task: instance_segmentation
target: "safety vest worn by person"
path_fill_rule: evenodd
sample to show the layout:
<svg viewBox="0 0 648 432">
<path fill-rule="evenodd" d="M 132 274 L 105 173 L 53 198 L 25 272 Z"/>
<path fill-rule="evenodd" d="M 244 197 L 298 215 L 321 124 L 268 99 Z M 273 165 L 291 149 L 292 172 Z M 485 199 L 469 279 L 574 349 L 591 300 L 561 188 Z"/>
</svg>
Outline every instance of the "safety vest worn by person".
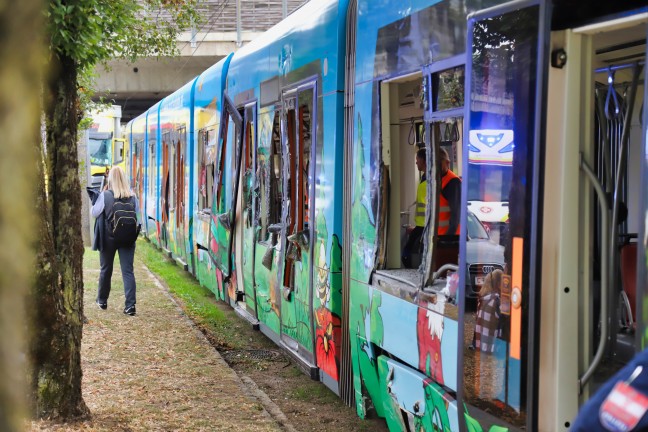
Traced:
<svg viewBox="0 0 648 432">
<path fill-rule="evenodd" d="M 415 225 L 418 227 L 424 227 L 425 225 L 426 204 L 427 198 L 427 182 L 424 176 L 417 188 L 416 210 L 415 215 Z"/>
<path fill-rule="evenodd" d="M 447 232 L 450 224 L 451 210 L 448 201 L 441 192 L 439 203 L 439 221 L 437 233 L 439 235 L 453 234 Z M 454 179 L 459 177 L 456 174 L 449 170 L 448 170 L 446 175 L 442 177 L 441 187 L 441 191 L 443 191 L 449 182 Z M 460 225 L 458 225 L 456 231 L 454 234 L 459 235 L 460 231 Z"/>
</svg>

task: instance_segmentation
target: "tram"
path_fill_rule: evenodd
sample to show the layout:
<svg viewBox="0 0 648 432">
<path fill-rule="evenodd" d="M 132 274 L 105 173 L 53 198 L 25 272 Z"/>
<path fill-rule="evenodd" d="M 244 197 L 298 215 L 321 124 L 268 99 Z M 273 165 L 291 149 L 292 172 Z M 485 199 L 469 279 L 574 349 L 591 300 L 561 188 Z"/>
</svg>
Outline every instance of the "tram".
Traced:
<svg viewBox="0 0 648 432">
<path fill-rule="evenodd" d="M 127 125 L 131 179 L 139 198 L 145 236 L 289 354 L 307 374 L 326 385 L 363 417 L 373 413 L 384 418 L 391 431 L 568 431 L 580 407 L 601 384 L 647 345 L 648 116 L 645 71 L 648 9 L 642 1 L 608 2 L 523 0 L 506 3 L 486 0 L 312 0 L 259 38 L 225 58 Z M 450 170 L 460 178 L 459 234 L 448 235 L 441 228 L 447 223 L 440 158 L 447 153 Z M 403 266 L 403 248 L 416 218 L 417 188 L 425 183 L 424 232 L 411 269 Z M 414 163 L 419 149 L 426 149 L 423 172 Z"/>
</svg>

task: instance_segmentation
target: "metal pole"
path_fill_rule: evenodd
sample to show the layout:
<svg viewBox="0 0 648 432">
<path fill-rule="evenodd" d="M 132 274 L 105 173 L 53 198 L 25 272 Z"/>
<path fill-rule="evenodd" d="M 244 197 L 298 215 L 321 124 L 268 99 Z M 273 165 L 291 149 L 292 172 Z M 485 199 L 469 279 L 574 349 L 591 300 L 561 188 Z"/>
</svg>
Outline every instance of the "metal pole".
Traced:
<svg viewBox="0 0 648 432">
<path fill-rule="evenodd" d="M 241 0 L 236 0 L 236 20 L 237 42 L 237 47 L 241 47 L 242 43 L 242 33 L 241 12 Z"/>
<path fill-rule="evenodd" d="M 286 18 L 288 14 L 288 9 L 287 0 L 282 0 L 282 18 Z"/>
</svg>

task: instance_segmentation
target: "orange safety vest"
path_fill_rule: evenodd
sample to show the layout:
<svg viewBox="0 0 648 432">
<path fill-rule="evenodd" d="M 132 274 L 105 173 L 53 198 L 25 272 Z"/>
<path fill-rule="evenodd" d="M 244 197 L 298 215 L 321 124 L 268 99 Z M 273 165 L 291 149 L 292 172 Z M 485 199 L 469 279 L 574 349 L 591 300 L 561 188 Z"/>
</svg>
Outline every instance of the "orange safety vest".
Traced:
<svg viewBox="0 0 648 432">
<path fill-rule="evenodd" d="M 437 233 L 439 235 L 446 235 L 450 224 L 451 211 L 449 203 L 441 192 L 439 199 L 439 221 Z M 441 187 L 442 192 L 450 181 L 455 178 L 459 178 L 456 174 L 449 170 L 448 170 L 447 174 L 442 178 Z M 457 229 L 455 234 L 459 235 L 460 231 L 460 225 L 458 225 Z"/>
</svg>

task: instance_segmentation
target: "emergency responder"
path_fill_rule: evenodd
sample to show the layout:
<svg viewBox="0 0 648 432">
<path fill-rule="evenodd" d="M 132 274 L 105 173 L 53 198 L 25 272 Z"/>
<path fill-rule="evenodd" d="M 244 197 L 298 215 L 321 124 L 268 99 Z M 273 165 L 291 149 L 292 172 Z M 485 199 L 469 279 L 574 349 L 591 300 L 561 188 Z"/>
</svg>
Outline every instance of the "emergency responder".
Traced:
<svg viewBox="0 0 648 432">
<path fill-rule="evenodd" d="M 410 233 L 402 253 L 402 261 L 405 268 L 412 268 L 412 253 L 419 253 L 421 248 L 421 237 L 423 233 L 425 222 L 427 186 L 426 173 L 427 164 L 426 163 L 426 151 L 424 147 L 416 152 L 416 165 L 418 170 L 423 173 L 419 184 L 417 188 L 417 194 L 415 216 L 415 226 Z"/>
<path fill-rule="evenodd" d="M 441 194 L 439 200 L 439 220 L 437 232 L 438 236 L 459 235 L 460 229 L 461 181 L 457 175 L 450 170 L 450 159 L 446 150 L 441 148 L 439 152 L 438 163 L 441 180 Z M 423 175 L 417 188 L 417 194 L 415 216 L 415 225 L 410 234 L 402 254 L 402 261 L 405 268 L 412 268 L 412 254 L 420 252 L 421 248 L 421 239 L 424 227 L 427 201 L 426 160 L 426 149 L 418 149 L 416 156 L 416 167 Z"/>
<path fill-rule="evenodd" d="M 450 159 L 446 150 L 441 148 L 439 152 L 439 167 L 441 179 L 441 193 L 439 203 L 439 220 L 437 233 L 439 236 L 448 235 L 459 235 L 460 231 L 461 197 L 461 180 L 454 172 L 450 170 Z"/>
</svg>

